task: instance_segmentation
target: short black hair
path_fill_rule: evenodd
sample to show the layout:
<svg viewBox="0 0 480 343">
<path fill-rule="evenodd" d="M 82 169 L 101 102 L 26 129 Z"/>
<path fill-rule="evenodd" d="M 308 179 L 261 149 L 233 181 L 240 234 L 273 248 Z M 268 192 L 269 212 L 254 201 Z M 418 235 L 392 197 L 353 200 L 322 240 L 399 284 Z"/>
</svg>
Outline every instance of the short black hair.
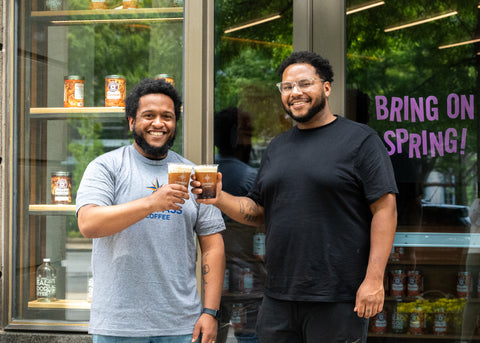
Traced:
<svg viewBox="0 0 480 343">
<path fill-rule="evenodd" d="M 134 119 L 136 118 L 136 114 L 139 106 L 140 97 L 150 94 L 164 94 L 172 99 L 174 103 L 174 109 L 177 122 L 181 116 L 181 111 L 182 101 L 174 86 L 162 79 L 152 79 L 146 78 L 132 88 L 128 94 L 125 101 L 125 110 L 126 120 L 130 117 Z"/>
<path fill-rule="evenodd" d="M 238 108 L 234 107 L 229 107 L 221 111 L 214 116 L 214 143 L 218 148 L 220 154 L 228 156 L 234 154 L 237 146 L 238 117 Z"/>
<path fill-rule="evenodd" d="M 303 63 L 312 65 L 316 70 L 317 74 L 326 81 L 333 82 L 333 72 L 332 67 L 327 59 L 325 59 L 316 53 L 308 51 L 301 51 L 299 52 L 294 52 L 281 63 L 278 70 L 278 74 L 282 79 L 283 73 L 288 66 L 295 64 Z"/>
</svg>

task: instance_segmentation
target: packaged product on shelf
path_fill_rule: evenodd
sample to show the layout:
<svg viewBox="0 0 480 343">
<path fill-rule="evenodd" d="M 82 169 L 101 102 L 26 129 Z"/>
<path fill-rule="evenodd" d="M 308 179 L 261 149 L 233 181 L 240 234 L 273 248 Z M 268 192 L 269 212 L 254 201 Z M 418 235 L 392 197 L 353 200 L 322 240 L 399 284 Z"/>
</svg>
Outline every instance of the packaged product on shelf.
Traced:
<svg viewBox="0 0 480 343">
<path fill-rule="evenodd" d="M 410 316 L 409 327 L 409 333 L 417 335 L 421 335 L 426 333 L 427 325 L 427 316 L 425 311 L 424 311 L 422 306 L 415 306 L 414 310 L 411 314 Z"/>
<path fill-rule="evenodd" d="M 246 324 L 247 323 L 246 312 L 245 306 L 241 303 L 234 303 L 232 306 L 232 314 L 231 319 L 232 327 L 236 330 L 242 329 Z"/>
<path fill-rule="evenodd" d="M 404 247 L 399 247 L 393 246 L 390 254 L 389 259 L 391 262 L 397 262 L 403 259 L 404 255 Z"/>
<path fill-rule="evenodd" d="M 461 271 L 457 273 L 457 279 L 456 294 L 458 298 L 467 298 L 471 297 L 472 291 L 472 277 L 470 272 L 466 271 Z"/>
<path fill-rule="evenodd" d="M 36 275 L 36 297 L 39 302 L 51 302 L 56 300 L 56 272 L 54 267 L 50 263 L 50 258 L 44 258 L 42 264 L 37 268 Z"/>
<path fill-rule="evenodd" d="M 423 276 L 421 272 L 417 270 L 412 270 L 407 272 L 407 295 L 410 296 L 419 296 L 423 291 Z"/>
<path fill-rule="evenodd" d="M 397 297 L 402 297 L 406 295 L 406 275 L 403 269 L 395 269 L 391 271 L 390 278 L 390 296 Z"/>
<path fill-rule="evenodd" d="M 126 86 L 126 82 L 125 78 L 121 75 L 107 75 L 105 78 L 105 107 L 125 107 Z"/>
<path fill-rule="evenodd" d="M 258 232 L 253 235 L 253 256 L 262 260 L 266 259 L 265 258 L 265 234 L 260 232 Z"/>
<path fill-rule="evenodd" d="M 439 309 L 435 309 L 434 315 L 433 330 L 433 334 L 436 335 L 440 336 L 447 335 L 448 333 L 448 327 L 446 311 L 444 308 L 437 308 Z"/>
<path fill-rule="evenodd" d="M 95 9 L 107 9 L 106 0 L 90 0 L 90 9 L 94 10 Z"/>
<path fill-rule="evenodd" d="M 253 289 L 253 272 L 249 269 L 251 268 L 242 268 L 241 273 L 239 280 L 239 284 L 238 289 L 241 293 L 250 293 Z"/>
<path fill-rule="evenodd" d="M 62 9 L 63 1 L 61 0 L 45 0 L 45 6 L 47 10 L 60 10 Z"/>
<path fill-rule="evenodd" d="M 223 280 L 222 294 L 225 294 L 229 292 L 229 284 L 230 272 L 228 268 L 225 269 L 224 282 Z"/>
<path fill-rule="evenodd" d="M 167 82 L 175 86 L 174 77 L 172 75 L 166 74 L 158 74 L 156 75 L 155 75 L 154 79 L 162 79 Z"/>
<path fill-rule="evenodd" d="M 369 324 L 370 332 L 377 334 L 382 334 L 387 333 L 387 314 L 385 309 L 380 312 L 370 319 Z"/>
<path fill-rule="evenodd" d="M 64 77 L 64 107 L 84 107 L 84 77 L 77 75 L 69 75 Z"/>
<path fill-rule="evenodd" d="M 391 321 L 391 326 L 392 332 L 398 334 L 402 334 L 406 332 L 408 325 L 408 314 L 406 311 L 403 307 L 403 303 L 399 302 L 394 304 L 392 312 Z"/>
<path fill-rule="evenodd" d="M 72 180 L 71 173 L 62 171 L 58 171 L 60 172 L 55 172 L 51 174 L 51 204 L 70 204 L 72 200 Z"/>
<path fill-rule="evenodd" d="M 123 9 L 136 8 L 140 7 L 139 6 L 139 0 L 123 0 Z"/>
</svg>

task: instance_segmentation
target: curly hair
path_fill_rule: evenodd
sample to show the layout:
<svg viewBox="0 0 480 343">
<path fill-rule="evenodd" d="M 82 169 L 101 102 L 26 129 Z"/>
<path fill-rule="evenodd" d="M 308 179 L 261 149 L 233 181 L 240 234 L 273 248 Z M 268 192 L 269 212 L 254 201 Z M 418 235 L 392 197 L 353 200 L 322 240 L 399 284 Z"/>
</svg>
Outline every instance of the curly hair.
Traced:
<svg viewBox="0 0 480 343">
<path fill-rule="evenodd" d="M 174 103 L 174 108 L 176 121 L 180 120 L 182 102 L 180 96 L 171 84 L 162 79 L 148 79 L 144 79 L 132 88 L 128 94 L 125 101 L 125 114 L 127 121 L 129 117 L 136 119 L 136 115 L 139 105 L 140 97 L 150 94 L 164 94 L 172 99 Z"/>
<path fill-rule="evenodd" d="M 301 63 L 308 64 L 312 65 L 316 70 L 317 74 L 321 77 L 326 81 L 333 82 L 333 71 L 329 61 L 325 59 L 319 55 L 313 52 L 305 51 L 298 52 L 294 52 L 281 63 L 278 70 L 278 75 L 282 78 L 284 72 L 287 67 L 293 64 L 297 64 Z"/>
</svg>

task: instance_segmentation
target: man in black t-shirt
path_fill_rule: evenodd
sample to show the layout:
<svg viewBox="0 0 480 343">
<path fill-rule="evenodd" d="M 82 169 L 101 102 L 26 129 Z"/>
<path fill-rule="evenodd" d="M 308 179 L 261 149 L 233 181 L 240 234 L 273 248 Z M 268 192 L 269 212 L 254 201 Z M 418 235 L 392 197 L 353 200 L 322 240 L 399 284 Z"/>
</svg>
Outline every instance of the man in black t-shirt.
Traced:
<svg viewBox="0 0 480 343">
<path fill-rule="evenodd" d="M 253 189 L 244 197 L 236 197 L 221 190 L 221 174 L 218 183 L 216 199 L 196 201 L 215 205 L 231 218 L 247 225 L 266 225 L 266 260 L 267 276 L 264 298 L 257 323 L 257 332 L 261 342 L 309 343 L 326 342 L 366 342 L 368 320 L 382 310 L 384 301 L 384 273 L 393 242 L 397 220 L 396 205 L 397 188 L 390 159 L 378 135 L 369 127 L 332 114 L 328 104 L 333 78 L 333 71 L 328 61 L 312 52 L 297 52 L 288 57 L 278 69 L 283 82 L 278 83 L 284 109 L 297 124 L 294 128 L 277 136 L 269 145 L 263 157 Z M 192 181 L 193 193 L 200 194 L 199 181 Z"/>
</svg>

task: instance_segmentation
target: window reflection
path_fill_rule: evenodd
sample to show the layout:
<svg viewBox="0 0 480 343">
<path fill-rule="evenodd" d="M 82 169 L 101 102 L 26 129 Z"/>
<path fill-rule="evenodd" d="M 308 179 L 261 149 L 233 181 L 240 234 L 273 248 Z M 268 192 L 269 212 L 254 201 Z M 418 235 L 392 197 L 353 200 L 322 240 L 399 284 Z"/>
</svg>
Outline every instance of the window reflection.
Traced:
<svg viewBox="0 0 480 343">
<path fill-rule="evenodd" d="M 286 116 L 281 106 L 280 95 L 275 85 L 278 81 L 276 69 L 280 62 L 292 52 L 293 5 L 291 0 L 276 0 L 268 2 L 222 0 L 215 2 L 215 39 L 217 43 L 215 53 L 215 159 L 223 176 L 224 189 L 235 195 L 245 195 L 252 185 L 265 148 L 273 137 L 291 127 L 292 123 Z M 229 337 L 239 342 L 258 342 L 254 329 L 259 306 L 262 298 L 265 269 L 263 264 L 264 228 L 248 227 L 225 217 L 227 228 L 224 235 L 227 259 L 227 271 L 221 305 L 223 313 L 216 342 L 225 343 Z"/>
</svg>

